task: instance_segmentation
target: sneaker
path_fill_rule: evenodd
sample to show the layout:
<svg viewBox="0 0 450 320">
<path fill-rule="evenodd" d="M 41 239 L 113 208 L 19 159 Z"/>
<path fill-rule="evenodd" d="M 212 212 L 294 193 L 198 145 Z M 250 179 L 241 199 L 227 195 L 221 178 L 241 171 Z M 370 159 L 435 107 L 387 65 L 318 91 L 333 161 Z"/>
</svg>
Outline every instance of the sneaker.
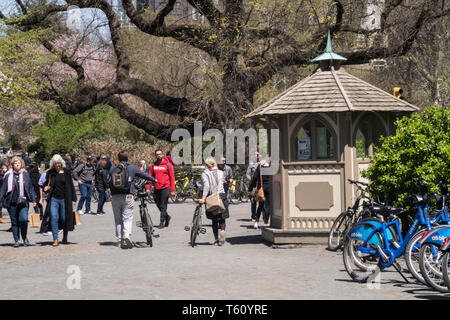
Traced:
<svg viewBox="0 0 450 320">
<path fill-rule="evenodd" d="M 128 249 L 132 249 L 134 245 L 133 244 L 130 238 L 129 237 L 125 237 L 124 239 L 125 243 L 128 248 Z"/>
<path fill-rule="evenodd" d="M 256 229 L 258 229 L 258 222 L 255 222 L 254 227 Z"/>
<path fill-rule="evenodd" d="M 20 245 L 19 241 L 18 241 L 16 242 L 15 242 L 13 246 L 14 248 L 18 248 Z"/>
<path fill-rule="evenodd" d="M 122 246 L 122 241 L 117 241 L 115 244 L 116 247 L 121 248 Z"/>
<path fill-rule="evenodd" d="M 2 218 L 0 218 L 0 223 L 6 223 L 6 221 Z"/>
<path fill-rule="evenodd" d="M 63 231 L 63 229 L 59 229 L 61 230 L 58 230 L 58 234 L 62 233 Z"/>
<path fill-rule="evenodd" d="M 213 244 L 215 246 L 219 246 L 219 241 L 217 240 L 215 240 Z"/>
<path fill-rule="evenodd" d="M 24 241 L 24 246 L 30 246 L 30 243 L 28 239 L 26 238 Z"/>
<path fill-rule="evenodd" d="M 50 231 L 43 233 L 43 236 L 51 236 L 52 234 L 52 232 Z"/>
<path fill-rule="evenodd" d="M 87 211 L 86 214 L 94 214 L 90 211 Z"/>
<path fill-rule="evenodd" d="M 82 210 L 78 210 L 79 215 L 84 215 L 84 212 Z"/>
<path fill-rule="evenodd" d="M 220 230 L 219 233 L 219 245 L 223 245 L 225 242 L 225 236 L 226 238 L 225 230 Z"/>
</svg>

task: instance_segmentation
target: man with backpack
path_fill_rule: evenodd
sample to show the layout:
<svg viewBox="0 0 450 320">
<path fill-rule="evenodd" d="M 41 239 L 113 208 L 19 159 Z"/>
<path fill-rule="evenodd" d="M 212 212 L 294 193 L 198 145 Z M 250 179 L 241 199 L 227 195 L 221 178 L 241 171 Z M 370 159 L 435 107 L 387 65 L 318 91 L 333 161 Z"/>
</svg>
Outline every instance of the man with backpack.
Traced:
<svg viewBox="0 0 450 320">
<path fill-rule="evenodd" d="M 133 192 L 134 190 L 134 186 L 132 182 L 135 176 L 151 181 L 153 183 L 159 182 L 151 176 L 143 172 L 141 172 L 137 166 L 132 164 L 128 164 L 128 155 L 126 151 L 121 151 L 118 155 L 119 165 L 112 167 L 109 173 L 110 177 L 110 188 L 112 196 L 112 205 L 116 229 L 117 246 L 120 247 L 125 243 L 129 249 L 133 248 L 133 244 L 130 237 L 132 229 L 134 202 Z"/>
<path fill-rule="evenodd" d="M 94 176 L 95 172 L 95 168 L 93 164 L 93 156 L 88 156 L 85 164 L 81 164 L 77 166 L 73 172 L 73 176 L 74 180 L 78 181 L 79 188 L 81 195 L 80 199 L 77 206 L 77 210 L 80 215 L 84 214 L 82 210 L 84 202 L 85 203 L 86 213 L 91 215 L 91 201 L 93 190 Z"/>
<path fill-rule="evenodd" d="M 164 153 L 159 149 L 154 151 L 157 159 L 150 167 L 150 175 L 155 177 L 158 181 L 154 186 L 154 199 L 157 206 L 160 211 L 160 221 L 159 228 L 161 229 L 169 226 L 169 222 L 171 217 L 167 212 L 167 206 L 169 197 L 175 195 L 175 180 L 174 169 L 171 163 L 164 157 Z"/>
</svg>

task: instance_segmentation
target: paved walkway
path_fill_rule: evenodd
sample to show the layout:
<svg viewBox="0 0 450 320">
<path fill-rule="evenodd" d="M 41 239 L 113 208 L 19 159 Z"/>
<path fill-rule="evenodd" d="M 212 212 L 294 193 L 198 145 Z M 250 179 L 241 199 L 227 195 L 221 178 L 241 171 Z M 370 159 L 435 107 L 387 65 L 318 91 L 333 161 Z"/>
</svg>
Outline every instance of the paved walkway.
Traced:
<svg viewBox="0 0 450 320">
<path fill-rule="evenodd" d="M 249 216 L 250 204 L 230 205 L 231 218 L 227 220 L 227 242 L 222 248 L 211 245 L 213 238 L 211 227 L 207 225 L 207 233 L 199 236 L 199 245 L 193 249 L 189 245 L 189 232 L 184 231 L 184 226 L 189 225 L 195 207 L 193 203 L 169 204 L 169 212 L 173 217 L 169 228 L 157 231 L 161 236 L 154 240 L 154 248 L 143 247 L 130 250 L 114 247 L 112 206 L 108 202 L 105 206 L 106 216 L 82 215 L 82 225 L 68 235 L 71 244 L 52 248 L 52 238 L 39 235 L 36 228 L 29 228 L 29 238 L 33 246 L 14 249 L 12 234 L 6 231 L 9 227 L 9 217 L 6 224 L 0 224 L 0 299 L 202 299 L 406 299 L 433 299 L 450 297 L 433 291 L 417 283 L 406 284 L 395 271 L 390 270 L 382 273 L 380 288 L 371 290 L 365 285 L 352 282 L 344 269 L 341 253 L 328 252 L 323 245 L 298 247 L 289 249 L 275 249 L 261 242 L 261 230 L 253 229 Z M 144 232 L 134 224 L 132 239 L 139 244 L 145 242 Z M 153 203 L 149 208 L 156 225 L 159 221 L 159 213 Z M 138 219 L 138 207 L 136 202 L 134 218 Z M 78 273 L 81 280 L 77 282 Z"/>
</svg>

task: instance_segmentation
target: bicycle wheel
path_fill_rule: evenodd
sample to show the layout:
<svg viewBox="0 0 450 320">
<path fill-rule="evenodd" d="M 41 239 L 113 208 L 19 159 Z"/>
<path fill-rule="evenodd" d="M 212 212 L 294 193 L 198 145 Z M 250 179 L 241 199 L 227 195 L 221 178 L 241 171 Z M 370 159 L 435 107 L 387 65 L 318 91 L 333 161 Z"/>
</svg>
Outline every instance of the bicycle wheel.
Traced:
<svg viewBox="0 0 450 320">
<path fill-rule="evenodd" d="M 153 226 L 151 218 L 147 210 L 144 211 L 145 215 L 144 215 L 146 222 L 145 220 L 144 230 L 146 235 L 147 245 L 151 247 L 153 246 L 152 233 L 153 235 Z"/>
<path fill-rule="evenodd" d="M 334 222 L 330 230 L 328 241 L 328 250 L 332 251 L 336 251 L 341 248 L 346 235 L 344 233 L 353 220 L 349 211 L 343 211 L 337 218 Z"/>
<path fill-rule="evenodd" d="M 449 251 L 447 251 L 444 255 L 442 259 L 442 267 L 443 277 L 448 289 L 450 290 L 450 279 L 449 270 L 450 272 L 449 263 Z"/>
<path fill-rule="evenodd" d="M 177 182 L 175 186 L 176 191 L 176 195 L 175 199 L 174 199 L 176 203 L 181 203 L 185 201 L 186 200 L 186 196 L 184 188 L 184 184 L 180 181 L 181 182 Z"/>
<path fill-rule="evenodd" d="M 371 256 L 367 255 L 363 256 L 359 250 L 360 245 L 362 244 L 362 240 L 358 240 L 347 238 L 343 250 L 344 251 L 343 258 L 345 268 L 347 272 L 353 280 L 361 283 L 368 282 L 372 281 L 378 275 L 381 270 L 378 265 L 379 261 L 379 255 L 373 255 Z"/>
<path fill-rule="evenodd" d="M 231 194 L 231 192 L 229 193 L 228 198 L 229 203 L 233 204 L 237 204 L 239 201 L 239 193 L 236 191 L 232 192 Z"/>
<path fill-rule="evenodd" d="M 198 199 L 202 197 L 201 196 L 199 189 L 196 187 L 190 187 L 189 190 L 189 194 L 191 199 L 195 202 L 197 202 Z"/>
<path fill-rule="evenodd" d="M 424 279 L 429 286 L 438 291 L 444 293 L 450 292 L 444 280 L 442 270 L 442 265 L 443 253 L 435 246 L 431 244 L 423 244 L 420 249 L 419 258 L 420 271 Z M 437 256 L 433 254 L 433 251 L 437 252 Z"/>
<path fill-rule="evenodd" d="M 242 190 L 240 195 L 239 200 L 241 200 L 241 202 L 248 202 L 250 199 L 250 195 L 249 195 L 247 190 Z"/>
<path fill-rule="evenodd" d="M 420 272 L 419 257 L 420 249 L 420 245 L 418 242 L 426 230 L 422 230 L 413 235 L 413 236 L 409 241 L 406 246 L 404 256 L 406 263 L 408 269 L 415 279 L 424 284 L 427 284 Z"/>
<path fill-rule="evenodd" d="M 199 222 L 199 208 L 197 208 L 194 214 L 191 230 L 190 240 L 192 248 L 193 247 L 194 247 L 196 243 L 196 239 L 199 232 L 199 227 L 200 229 Z"/>
</svg>

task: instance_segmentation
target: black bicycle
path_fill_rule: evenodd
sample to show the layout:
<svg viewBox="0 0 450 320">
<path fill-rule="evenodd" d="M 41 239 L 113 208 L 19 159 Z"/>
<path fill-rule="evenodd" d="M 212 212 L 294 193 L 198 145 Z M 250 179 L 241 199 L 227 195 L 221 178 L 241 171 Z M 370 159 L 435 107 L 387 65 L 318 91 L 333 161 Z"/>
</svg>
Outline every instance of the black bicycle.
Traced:
<svg viewBox="0 0 450 320">
<path fill-rule="evenodd" d="M 153 237 L 158 239 L 159 235 L 154 233 L 154 226 L 150 215 L 148 211 L 146 202 L 148 202 L 147 198 L 150 197 L 149 196 L 146 190 L 146 186 L 147 180 L 139 178 L 134 181 L 136 200 L 140 201 L 139 207 L 140 217 L 140 221 L 136 221 L 136 226 L 142 228 L 146 236 L 147 245 L 151 247 L 153 246 Z"/>
<path fill-rule="evenodd" d="M 202 204 L 198 204 L 195 209 L 191 226 L 185 226 L 185 231 L 191 231 L 190 236 L 190 243 L 193 248 L 195 246 L 197 237 L 199 233 L 205 234 L 207 229 L 202 226 L 202 218 L 203 206 Z"/>
<path fill-rule="evenodd" d="M 328 239 L 328 250 L 335 251 L 343 247 L 346 236 L 349 231 L 352 224 L 358 221 L 363 217 L 366 217 L 371 215 L 369 208 L 371 203 L 375 203 L 367 194 L 367 190 L 368 184 L 360 181 L 347 179 L 350 184 L 355 184 L 357 189 L 360 193 L 355 201 L 354 205 L 343 212 L 338 216 L 331 227 Z M 360 210 L 360 206 L 361 200 L 365 200 L 362 205 L 364 210 Z"/>
</svg>

